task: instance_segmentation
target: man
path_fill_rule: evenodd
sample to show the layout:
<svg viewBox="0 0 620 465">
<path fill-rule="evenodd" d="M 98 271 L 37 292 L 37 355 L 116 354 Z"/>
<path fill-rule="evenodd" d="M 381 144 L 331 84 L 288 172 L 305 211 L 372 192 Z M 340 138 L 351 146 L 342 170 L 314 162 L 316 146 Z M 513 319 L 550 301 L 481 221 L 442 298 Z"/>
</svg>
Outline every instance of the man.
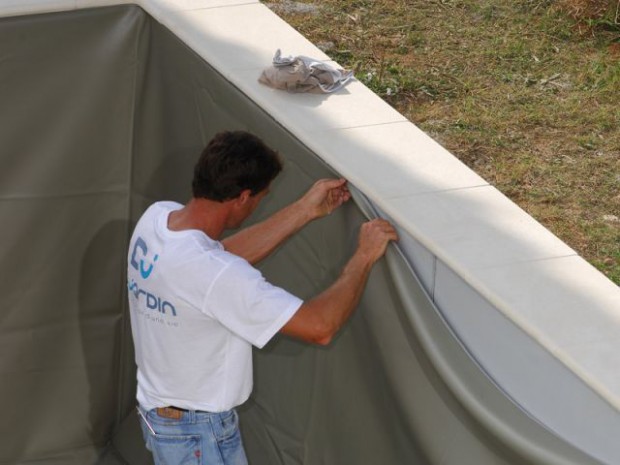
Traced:
<svg viewBox="0 0 620 465">
<path fill-rule="evenodd" d="M 218 242 L 224 230 L 236 228 L 251 214 L 269 191 L 269 185 L 282 168 L 278 155 L 249 132 L 219 132 L 207 146 L 195 166 L 192 198 L 185 206 L 172 202 L 159 202 L 149 207 L 137 224 L 131 240 L 128 257 L 128 281 L 131 320 L 138 368 L 138 409 L 147 447 L 152 451 L 156 464 L 246 464 L 235 407 L 246 401 L 252 390 L 252 345 L 261 348 L 278 332 L 312 343 L 327 344 L 350 316 L 359 301 L 372 266 L 384 253 L 389 242 L 398 238 L 394 229 L 386 220 L 376 220 L 362 224 L 357 249 L 337 280 L 327 290 L 305 302 L 283 290 L 268 283 L 252 265 L 267 256 L 289 237 L 309 222 L 329 214 L 351 198 L 344 179 L 327 179 L 316 182 L 304 196 L 265 220 Z"/>
</svg>

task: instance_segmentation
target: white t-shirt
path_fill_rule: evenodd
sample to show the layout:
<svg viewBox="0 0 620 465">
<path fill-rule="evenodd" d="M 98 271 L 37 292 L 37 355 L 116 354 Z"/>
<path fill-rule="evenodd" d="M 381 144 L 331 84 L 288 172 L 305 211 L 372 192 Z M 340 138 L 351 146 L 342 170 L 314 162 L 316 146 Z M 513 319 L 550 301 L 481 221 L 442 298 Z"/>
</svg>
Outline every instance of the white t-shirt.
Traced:
<svg viewBox="0 0 620 465">
<path fill-rule="evenodd" d="M 296 312 L 303 302 L 287 292 L 266 282 L 262 275 L 245 260 L 224 250 L 222 244 L 198 230 L 170 231 L 167 226 L 168 214 L 183 207 L 176 202 L 158 202 L 147 209 L 135 228 L 130 244 L 128 258 L 128 296 L 138 371 L 138 402 L 145 409 L 167 406 L 215 412 L 227 410 L 245 402 L 252 391 L 252 345 L 262 348 Z"/>
</svg>

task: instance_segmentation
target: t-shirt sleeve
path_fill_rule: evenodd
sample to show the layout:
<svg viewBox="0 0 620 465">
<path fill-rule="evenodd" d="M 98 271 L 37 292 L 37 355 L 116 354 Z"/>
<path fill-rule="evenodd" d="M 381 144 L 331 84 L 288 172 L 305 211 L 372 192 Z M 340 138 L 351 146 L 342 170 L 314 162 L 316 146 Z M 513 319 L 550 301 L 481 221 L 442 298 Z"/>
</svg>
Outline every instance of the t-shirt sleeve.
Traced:
<svg viewBox="0 0 620 465">
<path fill-rule="evenodd" d="M 286 291 L 267 282 L 260 272 L 243 259 L 237 259 L 228 264 L 212 283 L 205 296 L 204 310 L 233 332 L 256 347 L 261 348 L 280 330 L 299 308 L 303 304 L 302 300 Z"/>
</svg>

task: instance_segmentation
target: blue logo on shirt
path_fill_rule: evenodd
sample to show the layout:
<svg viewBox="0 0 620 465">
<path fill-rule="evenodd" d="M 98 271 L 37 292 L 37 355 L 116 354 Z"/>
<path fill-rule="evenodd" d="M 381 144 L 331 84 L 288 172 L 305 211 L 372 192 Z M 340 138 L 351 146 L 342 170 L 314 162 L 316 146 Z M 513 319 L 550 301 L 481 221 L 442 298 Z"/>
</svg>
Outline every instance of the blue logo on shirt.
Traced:
<svg viewBox="0 0 620 465">
<path fill-rule="evenodd" d="M 139 272 L 141 277 L 145 280 L 149 278 L 159 257 L 156 253 L 151 259 L 146 242 L 141 237 L 137 237 L 131 256 L 130 265 Z M 171 312 L 172 316 L 177 316 L 176 307 L 171 303 L 147 290 L 141 289 L 135 280 L 131 279 L 128 283 L 128 288 L 138 302 L 142 296 L 147 309 L 156 310 L 165 315 L 167 310 Z"/>
<path fill-rule="evenodd" d="M 153 310 L 157 310 L 161 313 L 166 314 L 166 310 L 170 310 L 172 316 L 177 316 L 176 308 L 173 304 L 166 300 L 161 298 L 146 290 L 140 289 L 137 283 L 132 278 L 128 283 L 128 289 L 138 301 L 142 295 L 147 308 Z"/>
<path fill-rule="evenodd" d="M 130 263 L 133 268 L 140 272 L 143 279 L 148 279 L 152 272 L 154 267 L 155 262 L 158 260 L 159 256 L 155 254 L 151 262 L 148 258 L 148 247 L 145 241 L 140 237 L 138 237 L 134 245 L 131 257 Z M 140 251 L 142 258 L 137 262 L 137 256 Z"/>
</svg>

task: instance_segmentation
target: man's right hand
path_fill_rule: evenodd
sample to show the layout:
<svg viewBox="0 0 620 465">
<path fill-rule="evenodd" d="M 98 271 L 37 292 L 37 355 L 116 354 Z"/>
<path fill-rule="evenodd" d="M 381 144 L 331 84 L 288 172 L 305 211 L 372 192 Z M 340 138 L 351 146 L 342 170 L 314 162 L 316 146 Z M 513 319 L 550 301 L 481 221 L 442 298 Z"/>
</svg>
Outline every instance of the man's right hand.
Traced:
<svg viewBox="0 0 620 465">
<path fill-rule="evenodd" d="M 358 252 L 368 259 L 372 265 L 384 255 L 389 241 L 398 241 L 398 236 L 396 230 L 387 220 L 381 219 L 376 219 L 367 222 L 362 225 L 360 230 L 358 242 Z"/>
</svg>

